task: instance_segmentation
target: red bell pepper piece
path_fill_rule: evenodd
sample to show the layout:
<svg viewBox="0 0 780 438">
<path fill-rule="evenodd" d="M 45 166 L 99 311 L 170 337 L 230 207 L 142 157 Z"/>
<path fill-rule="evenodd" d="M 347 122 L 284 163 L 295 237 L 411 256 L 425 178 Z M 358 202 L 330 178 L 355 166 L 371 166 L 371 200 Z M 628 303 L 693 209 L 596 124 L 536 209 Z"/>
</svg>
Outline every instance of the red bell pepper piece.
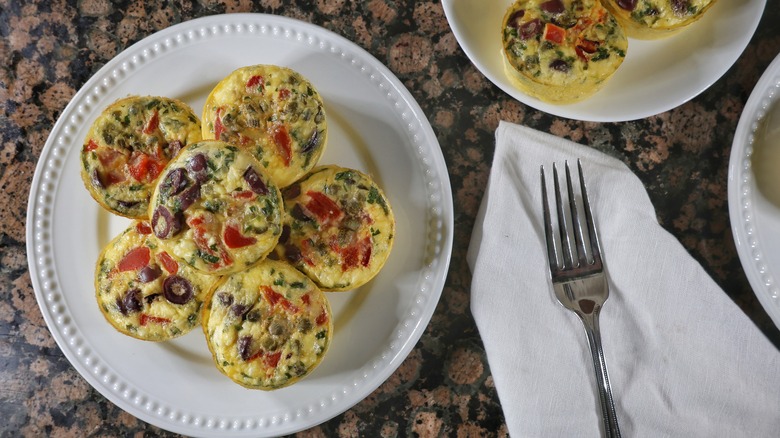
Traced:
<svg viewBox="0 0 780 438">
<path fill-rule="evenodd" d="M 92 139 L 91 138 L 85 146 L 84 144 L 84 151 L 88 152 L 96 150 L 98 148 L 98 144 Z"/>
<path fill-rule="evenodd" d="M 554 24 L 550 23 L 546 23 L 544 29 L 543 38 L 548 41 L 553 42 L 557 44 L 561 44 L 564 42 L 566 34 L 566 30 Z"/>
<path fill-rule="evenodd" d="M 262 88 L 264 85 L 264 79 L 263 77 L 259 75 L 254 75 L 256 76 L 253 76 L 248 80 L 246 84 L 246 88 L 251 89 L 259 87 Z"/>
<path fill-rule="evenodd" d="M 316 318 L 315 323 L 319 326 L 324 325 L 328 320 L 328 316 L 323 307 L 322 311 L 318 317 Z"/>
<path fill-rule="evenodd" d="M 164 167 L 164 164 L 148 154 L 142 153 L 137 153 L 131 157 L 129 165 L 129 171 L 133 178 L 140 182 L 150 182 L 156 180 L 160 173 Z"/>
<path fill-rule="evenodd" d="M 117 265 L 117 270 L 121 272 L 130 271 L 134 271 L 142 268 L 148 264 L 151 256 L 150 248 L 143 246 L 132 249 L 128 252 Z"/>
<path fill-rule="evenodd" d="M 167 252 L 163 251 L 164 252 L 158 253 L 157 257 L 160 263 L 168 273 L 174 274 L 178 272 L 178 264 Z"/>
<path fill-rule="evenodd" d="M 157 110 L 155 109 L 152 115 L 146 124 L 143 130 L 143 133 L 149 135 L 153 133 L 158 129 L 159 125 L 159 115 Z"/>
<path fill-rule="evenodd" d="M 150 226 L 147 222 L 138 222 L 136 226 L 136 230 L 139 234 L 146 235 L 151 234 L 152 230 Z"/>
<path fill-rule="evenodd" d="M 307 194 L 310 199 L 305 205 L 306 209 L 316 216 L 321 223 L 326 223 L 332 220 L 334 221 L 339 219 L 342 214 L 341 210 L 337 204 L 330 198 L 322 192 L 309 191 Z"/>
<path fill-rule="evenodd" d="M 139 322 L 141 326 L 146 326 L 149 322 L 153 323 L 163 325 L 170 323 L 171 321 L 170 319 L 148 315 L 142 313 L 140 316 L 140 320 Z"/>
<path fill-rule="evenodd" d="M 291 161 L 292 155 L 291 138 L 285 125 L 281 124 L 274 124 L 271 128 L 271 135 L 275 144 L 285 166 L 289 166 Z"/>
<path fill-rule="evenodd" d="M 221 114 L 222 108 L 218 108 L 216 112 L 216 115 L 214 123 L 214 129 L 215 139 L 217 140 L 221 140 L 221 136 L 224 131 L 225 133 L 225 129 L 222 123 L 221 118 Z"/>
<path fill-rule="evenodd" d="M 223 234 L 223 239 L 227 247 L 232 249 L 245 247 L 255 243 L 257 241 L 254 237 L 242 235 L 239 229 L 232 225 L 226 225 Z"/>
</svg>

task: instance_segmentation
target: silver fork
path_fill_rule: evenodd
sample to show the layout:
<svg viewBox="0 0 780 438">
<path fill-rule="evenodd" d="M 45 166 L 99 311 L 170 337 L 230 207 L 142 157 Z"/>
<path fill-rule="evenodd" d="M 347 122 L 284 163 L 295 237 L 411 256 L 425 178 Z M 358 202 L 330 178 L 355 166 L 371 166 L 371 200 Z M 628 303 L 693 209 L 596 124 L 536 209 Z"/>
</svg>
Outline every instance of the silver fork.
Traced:
<svg viewBox="0 0 780 438">
<path fill-rule="evenodd" d="M 561 194 L 557 168 L 553 163 L 553 175 L 560 244 L 559 248 L 554 233 L 548 201 L 544 169 L 544 165 L 540 168 L 545 231 L 551 279 L 557 299 L 563 306 L 577 315 L 584 325 L 595 371 L 606 438 L 620 437 L 620 433 L 602 348 L 599 324 L 599 313 L 609 294 L 608 285 L 604 274 L 601 253 L 584 181 L 581 162 L 578 160 L 579 181 L 587 236 L 583 233 L 583 224 L 580 218 L 568 163 L 565 163 L 566 182 L 568 194 L 568 207 L 564 204 Z M 575 246 L 573 246 L 569 235 L 573 233 Z"/>
</svg>

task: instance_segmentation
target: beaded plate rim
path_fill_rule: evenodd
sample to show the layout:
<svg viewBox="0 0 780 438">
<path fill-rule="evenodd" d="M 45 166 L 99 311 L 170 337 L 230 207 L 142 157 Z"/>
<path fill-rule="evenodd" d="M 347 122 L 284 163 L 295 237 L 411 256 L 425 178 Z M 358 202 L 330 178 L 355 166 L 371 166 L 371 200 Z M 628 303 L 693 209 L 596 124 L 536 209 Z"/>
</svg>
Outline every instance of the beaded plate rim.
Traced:
<svg viewBox="0 0 780 438">
<path fill-rule="evenodd" d="M 406 88 L 381 62 L 349 40 L 318 26 L 290 18 L 264 14 L 230 14 L 200 18 L 177 24 L 147 37 L 126 49 L 105 65 L 78 91 L 56 122 L 41 153 L 32 182 L 27 211 L 27 252 L 32 284 L 45 321 L 57 344 L 74 367 L 93 387 L 119 407 L 142 420 L 170 431 L 201 436 L 266 436 L 292 433 L 323 422 L 343 412 L 364 398 L 388 378 L 403 361 L 419 339 L 433 314 L 444 286 L 451 256 L 454 222 L 452 195 L 446 165 L 435 134 L 418 104 Z M 408 153 L 415 155 L 425 182 L 427 213 L 427 265 L 421 268 L 416 294 L 383 351 L 357 371 L 351 385 L 326 391 L 317 402 L 276 415 L 251 414 L 220 417 L 196 412 L 186 412 L 161 402 L 152 394 L 135 387 L 105 364 L 84 337 L 68 310 L 58 276 L 53 246 L 53 205 L 65 162 L 71 148 L 79 148 L 82 140 L 74 137 L 77 125 L 85 123 L 91 113 L 101 106 L 103 97 L 148 62 L 163 56 L 170 50 L 179 49 L 205 39 L 230 38 L 234 36 L 283 39 L 315 49 L 348 66 L 370 81 L 392 106 L 406 131 Z"/>
<path fill-rule="evenodd" d="M 734 136 L 729 163 L 728 188 L 729 213 L 738 255 L 743 268 L 755 295 L 776 326 L 780 327 L 780 289 L 777 281 L 780 266 L 773 266 L 768 259 L 768 251 L 773 251 L 757 236 L 761 230 L 760 220 L 766 213 L 760 210 L 758 204 L 764 202 L 763 196 L 757 188 L 751 161 L 757 131 L 771 106 L 777 101 L 780 88 L 780 55 L 778 55 L 764 72 L 751 93 L 742 113 Z"/>
</svg>

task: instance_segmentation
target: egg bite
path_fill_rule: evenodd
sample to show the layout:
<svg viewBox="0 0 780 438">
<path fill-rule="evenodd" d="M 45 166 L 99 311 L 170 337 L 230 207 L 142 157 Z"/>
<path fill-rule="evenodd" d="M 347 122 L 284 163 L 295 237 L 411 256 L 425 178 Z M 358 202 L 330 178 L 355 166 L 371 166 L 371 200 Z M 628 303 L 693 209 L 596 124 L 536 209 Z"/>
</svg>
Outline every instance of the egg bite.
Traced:
<svg viewBox="0 0 780 438">
<path fill-rule="evenodd" d="M 271 390 L 291 385 L 311 373 L 322 361 L 330 345 L 333 334 L 333 323 L 330 305 L 324 294 L 310 279 L 287 263 L 265 260 L 251 268 L 225 277 L 211 290 L 202 311 L 202 327 L 216 366 L 223 374 L 242 386 L 253 389 Z"/>
<path fill-rule="evenodd" d="M 309 174 L 283 191 L 284 207 L 286 213 L 282 236 L 272 256 L 289 262 L 313 279 L 320 288 L 327 291 L 343 291 L 356 288 L 368 282 L 381 270 L 388 258 L 394 242 L 395 220 L 390 204 L 382 191 L 370 177 L 357 170 L 331 165 L 315 167 Z"/>
<path fill-rule="evenodd" d="M 517 0 L 508 8 L 502 22 L 502 55 L 505 72 L 513 85 L 528 95 L 549 103 L 562 104 L 577 102 L 592 96 L 612 77 L 624 60 L 628 46 L 628 40 L 615 18 L 598 0 Z"/>
<path fill-rule="evenodd" d="M 323 101 L 314 86 L 298 72 L 285 67 L 270 65 L 255 65 L 237 69 L 218 83 L 208 96 L 203 109 L 202 135 L 204 139 L 217 139 L 240 146 L 254 154 L 278 187 L 283 188 L 301 177 L 317 164 L 325 148 L 327 136 L 327 128 Z"/>
<path fill-rule="evenodd" d="M 656 39 L 670 36 L 687 27 L 700 19 L 709 8 L 714 4 L 716 0 L 602 0 L 604 5 L 616 18 L 625 31 L 628 37 L 640 39 Z"/>
<path fill-rule="evenodd" d="M 103 249 L 96 264 L 95 281 L 98 307 L 108 322 L 119 332 L 138 339 L 150 341 L 165 341 L 188 333 L 200 323 L 200 312 L 204 297 L 216 282 L 218 277 L 202 274 L 186 265 L 179 263 L 159 246 L 147 221 L 135 221 Z"/>
<path fill-rule="evenodd" d="M 182 148 L 201 139 L 201 128 L 199 119 L 188 105 L 175 99 L 153 96 L 129 96 L 113 103 L 101 112 L 91 126 L 81 150 L 81 177 L 91 196 L 105 209 L 115 214 L 131 218 L 141 219 L 146 218 L 152 189 L 162 169 Z"/>
<path fill-rule="evenodd" d="M 283 208 L 280 191 L 265 173 L 262 166 L 247 152 L 238 147 L 221 141 L 205 140 L 189 146 L 170 162 L 160 177 L 152 195 L 149 214 L 152 229 L 163 248 L 177 259 L 202 272 L 221 275 L 245 269 L 262 259 L 275 247 L 281 233 Z"/>
</svg>

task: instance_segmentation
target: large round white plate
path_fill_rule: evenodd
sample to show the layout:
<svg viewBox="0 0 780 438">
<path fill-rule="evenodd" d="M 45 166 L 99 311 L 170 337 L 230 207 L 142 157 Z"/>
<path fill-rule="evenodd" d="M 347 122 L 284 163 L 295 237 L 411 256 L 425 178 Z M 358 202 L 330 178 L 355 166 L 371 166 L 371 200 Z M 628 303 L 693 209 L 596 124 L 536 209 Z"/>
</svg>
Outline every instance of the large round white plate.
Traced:
<svg viewBox="0 0 780 438">
<path fill-rule="evenodd" d="M 198 436 L 255 436 L 287 434 L 315 425 L 337 415 L 364 398 L 388 378 L 416 344 L 434 312 L 444 284 L 451 253 L 453 225 L 452 197 L 446 166 L 436 138 L 421 109 L 399 80 L 382 64 L 350 41 L 316 26 L 282 17 L 254 14 L 233 14 L 197 19 L 165 29 L 137 43 L 109 62 L 74 96 L 55 125 L 41 155 L 32 183 L 27 218 L 27 250 L 32 282 L 46 323 L 63 353 L 90 384 L 112 402 L 144 421 L 174 432 Z M 335 334 L 329 353 L 312 375 L 293 386 L 271 392 L 248 390 L 232 382 L 215 369 L 200 329 L 168 343 L 142 342 L 119 334 L 105 323 L 94 299 L 93 269 L 100 249 L 130 222 L 102 212 L 86 191 L 79 175 L 79 151 L 89 126 L 105 105 L 129 94 L 161 95 L 182 99 L 199 113 L 210 90 L 219 80 L 238 67 L 259 63 L 287 65 L 310 79 L 324 98 L 330 131 L 327 149 L 321 163 L 333 163 L 369 172 L 384 189 L 397 217 L 397 233 L 393 251 L 383 270 L 370 284 L 353 291 L 329 295 L 334 312 Z"/>
<path fill-rule="evenodd" d="M 510 83 L 503 70 L 502 46 L 500 29 L 503 17 L 512 0 L 489 1 L 479 0 L 443 0 L 443 6 L 448 21 L 462 49 L 479 70 L 493 83 L 511 96 L 527 105 L 557 116 L 586 121 L 608 122 L 627 121 L 648 117 L 674 108 L 691 99 L 708 88 L 732 66 L 749 42 L 762 15 L 767 0 L 744 0 L 736 1 L 720 0 L 697 22 L 688 29 L 668 38 L 651 41 L 630 39 L 626 58 L 616 73 L 598 93 L 584 101 L 567 105 L 557 105 L 546 103 L 521 92 Z"/>
<path fill-rule="evenodd" d="M 757 169 L 752 162 L 755 146 L 760 147 L 760 136 L 766 119 L 772 120 L 777 124 L 780 120 L 776 113 L 773 117 L 771 111 L 780 111 L 780 55 L 778 55 L 760 78 L 745 106 L 735 133 L 729 162 L 728 197 L 731 226 L 740 260 L 754 293 L 775 324 L 780 327 L 780 238 L 780 204 L 777 200 L 780 193 L 780 184 L 772 191 L 762 192 L 757 179 Z M 780 182 L 780 171 L 777 167 L 768 177 Z M 775 151 L 773 162 L 780 166 L 780 158 Z"/>
</svg>

